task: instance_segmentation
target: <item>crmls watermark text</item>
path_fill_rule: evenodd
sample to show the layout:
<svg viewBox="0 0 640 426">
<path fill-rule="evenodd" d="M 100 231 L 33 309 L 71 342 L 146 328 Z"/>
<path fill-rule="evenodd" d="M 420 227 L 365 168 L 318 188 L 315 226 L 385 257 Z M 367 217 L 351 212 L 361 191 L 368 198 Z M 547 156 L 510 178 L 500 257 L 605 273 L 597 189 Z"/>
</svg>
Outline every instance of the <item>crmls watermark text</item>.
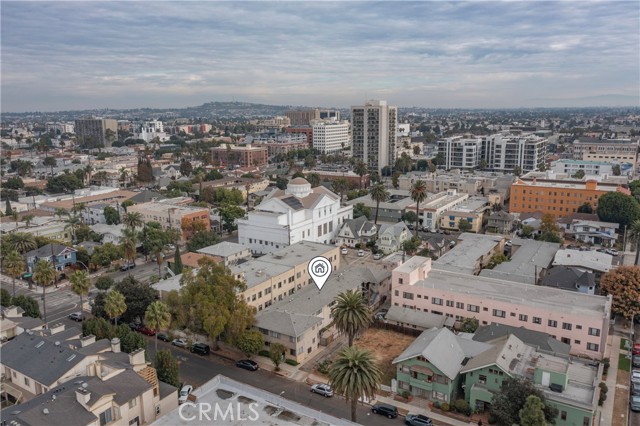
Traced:
<svg viewBox="0 0 640 426">
<path fill-rule="evenodd" d="M 224 404 L 216 403 L 212 404 L 204 402 L 200 403 L 187 402 L 179 406 L 179 415 L 182 420 L 187 421 L 241 421 L 258 421 L 259 415 L 257 408 L 259 404 L 254 402 L 248 405 L 248 411 L 245 404 L 232 403 Z"/>
</svg>

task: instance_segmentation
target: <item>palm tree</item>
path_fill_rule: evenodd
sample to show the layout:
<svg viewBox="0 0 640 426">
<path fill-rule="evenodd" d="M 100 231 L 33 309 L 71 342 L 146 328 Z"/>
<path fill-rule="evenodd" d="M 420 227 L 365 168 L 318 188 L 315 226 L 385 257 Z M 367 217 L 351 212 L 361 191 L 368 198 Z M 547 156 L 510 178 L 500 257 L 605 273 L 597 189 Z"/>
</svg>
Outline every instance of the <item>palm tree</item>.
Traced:
<svg viewBox="0 0 640 426">
<path fill-rule="evenodd" d="M 122 180 L 126 189 L 127 186 L 127 181 L 129 176 L 129 172 L 125 167 L 121 167 L 119 170 L 120 174 L 120 180 Z"/>
<path fill-rule="evenodd" d="M 158 267 L 159 274 L 158 275 L 159 278 L 162 278 L 162 272 L 161 267 L 164 262 L 163 245 L 159 243 L 154 245 L 152 249 L 152 252 L 155 257 Z"/>
<path fill-rule="evenodd" d="M 103 170 L 98 172 L 93 176 L 98 182 L 102 186 L 107 179 L 108 178 L 108 174 L 106 171 Z"/>
<path fill-rule="evenodd" d="M 331 365 L 329 373 L 329 383 L 336 393 L 342 394 L 347 400 L 351 402 L 351 421 L 356 423 L 356 415 L 357 401 L 361 398 L 373 399 L 379 386 L 382 376 L 381 370 L 376 363 L 374 357 L 370 351 L 360 349 L 356 347 L 346 347 L 339 352 L 338 356 Z"/>
<path fill-rule="evenodd" d="M 72 241 L 75 245 L 76 241 L 76 232 L 77 228 L 81 225 L 81 221 L 80 217 L 76 214 L 72 214 L 74 215 L 69 215 L 69 217 L 67 221 L 67 225 L 65 226 L 65 230 L 70 230 L 72 237 Z"/>
<path fill-rule="evenodd" d="M 30 224 L 33 220 L 34 219 L 34 215 L 29 214 L 23 216 L 22 219 L 25 223 L 27 227 L 28 229 L 30 225 Z"/>
<path fill-rule="evenodd" d="M 160 329 L 168 327 L 170 323 L 171 319 L 171 315 L 167 306 L 167 305 L 160 301 L 155 301 L 147 307 L 145 314 L 145 323 L 149 325 L 153 325 L 156 332 L 155 341 L 155 349 L 157 354 L 157 334 Z"/>
<path fill-rule="evenodd" d="M 142 214 L 138 212 L 129 212 L 124 214 L 121 220 L 125 227 L 129 229 L 133 229 L 137 227 L 142 227 L 144 223 L 143 221 Z"/>
<path fill-rule="evenodd" d="M 370 192 L 371 199 L 376 202 L 376 211 L 374 223 L 377 225 L 378 214 L 379 210 L 379 204 L 387 199 L 390 195 L 382 183 L 378 183 L 371 187 Z"/>
<path fill-rule="evenodd" d="M 418 218 L 416 222 L 415 236 L 417 237 L 418 233 L 419 215 L 419 204 L 426 199 L 427 193 L 426 183 L 421 180 L 417 180 L 413 185 L 410 192 L 412 200 L 416 202 L 416 215 Z"/>
<path fill-rule="evenodd" d="M 21 254 L 23 254 L 38 247 L 35 238 L 32 234 L 26 233 L 17 232 L 11 234 L 7 237 L 6 242 L 8 249 L 12 251 L 16 251 Z"/>
<path fill-rule="evenodd" d="M 119 317 L 126 312 L 127 308 L 125 301 L 125 297 L 117 290 L 112 291 L 108 292 L 105 298 L 104 309 L 106 313 L 110 319 L 115 320 L 115 324 L 117 327 L 117 322 Z"/>
<path fill-rule="evenodd" d="M 88 294 L 91 286 L 91 282 L 89 277 L 87 273 L 83 271 L 76 271 L 69 277 L 72 287 L 72 291 L 76 294 L 80 296 L 80 302 L 81 322 L 83 319 L 83 296 Z"/>
<path fill-rule="evenodd" d="M 50 261 L 44 259 L 40 259 L 35 265 L 34 270 L 33 279 L 37 284 L 41 284 L 43 292 L 42 297 L 43 305 L 44 321 L 44 325 L 47 326 L 46 301 L 46 294 L 45 290 L 47 285 L 49 284 L 55 279 L 56 273 L 55 269 L 53 265 Z"/>
<path fill-rule="evenodd" d="M 120 242 L 123 248 L 125 256 L 129 262 L 135 265 L 135 260 L 137 245 L 138 238 L 137 237 L 137 232 L 132 229 L 126 228 L 122 230 L 122 234 L 120 238 Z M 131 271 L 131 269 L 128 270 Z"/>
<path fill-rule="evenodd" d="M 15 298 L 16 294 L 15 287 L 15 282 L 16 278 L 20 277 L 22 273 L 24 273 L 26 269 L 26 265 L 24 260 L 20 254 L 14 250 L 8 253 L 4 258 L 3 266 L 5 271 L 12 277 L 13 297 Z"/>
<path fill-rule="evenodd" d="M 202 183 L 205 179 L 206 176 L 205 173 L 201 170 L 195 174 L 194 179 L 199 185 L 199 189 L 198 196 L 199 196 L 198 200 L 202 202 Z"/>
<path fill-rule="evenodd" d="M 361 190 L 363 185 L 362 181 L 362 178 L 368 171 L 367 165 L 362 161 L 359 161 L 355 164 L 354 168 L 354 172 L 360 177 L 359 181 L 360 185 L 359 186 Z"/>
<path fill-rule="evenodd" d="M 636 248 L 635 246 L 636 252 L 635 261 L 634 265 L 638 265 L 640 257 L 640 220 L 636 220 L 630 224 L 628 230 L 630 239 L 635 242 Z M 623 252 L 627 249 L 624 246 L 622 250 Z"/>
<path fill-rule="evenodd" d="M 94 170 L 93 166 L 90 165 L 92 164 L 88 164 L 88 165 L 84 167 L 85 183 L 86 184 L 88 184 L 91 180 L 91 174 Z"/>
<path fill-rule="evenodd" d="M 67 215 L 67 213 L 66 209 L 62 208 L 56 208 L 54 212 L 54 216 L 58 216 L 59 219 L 63 218 L 61 217 Z"/>
<path fill-rule="evenodd" d="M 335 304 L 330 311 L 333 318 L 333 323 L 340 332 L 348 335 L 348 345 L 353 347 L 353 340 L 358 335 L 372 322 L 372 313 L 367 301 L 362 292 L 351 290 L 339 293 L 335 299 Z"/>
</svg>

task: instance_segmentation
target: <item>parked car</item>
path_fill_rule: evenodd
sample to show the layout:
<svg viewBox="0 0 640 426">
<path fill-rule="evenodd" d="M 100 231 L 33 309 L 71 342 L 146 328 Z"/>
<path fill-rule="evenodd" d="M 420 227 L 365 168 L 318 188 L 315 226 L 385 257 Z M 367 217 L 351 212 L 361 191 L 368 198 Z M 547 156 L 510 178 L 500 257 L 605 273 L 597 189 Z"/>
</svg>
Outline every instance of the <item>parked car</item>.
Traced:
<svg viewBox="0 0 640 426">
<path fill-rule="evenodd" d="M 632 383 L 631 386 L 631 390 L 630 392 L 632 396 L 640 396 L 640 383 Z"/>
<path fill-rule="evenodd" d="M 341 254 L 343 255 L 347 255 L 348 253 L 348 249 L 346 248 L 342 248 L 341 250 Z"/>
<path fill-rule="evenodd" d="M 640 368 L 640 355 L 633 355 L 632 358 L 632 366 L 635 368 Z"/>
<path fill-rule="evenodd" d="M 382 309 L 375 314 L 374 317 L 377 320 L 384 320 L 388 312 L 388 310 L 386 309 Z"/>
<path fill-rule="evenodd" d="M 246 359 L 244 360 L 240 360 L 236 362 L 236 366 L 247 370 L 254 371 L 258 370 L 259 368 L 258 364 L 254 361 Z"/>
<path fill-rule="evenodd" d="M 141 324 L 133 322 L 128 324 L 129 328 L 133 331 L 137 331 L 141 328 Z"/>
<path fill-rule="evenodd" d="M 381 253 L 376 253 L 373 257 L 374 260 L 378 260 L 383 258 L 384 255 Z"/>
<path fill-rule="evenodd" d="M 607 249 L 606 248 L 605 253 L 609 254 L 613 256 L 618 256 L 619 252 L 617 250 L 613 249 Z"/>
<path fill-rule="evenodd" d="M 127 271 L 131 269 L 134 269 L 136 265 L 134 264 L 136 263 L 126 263 L 128 264 L 124 264 L 120 269 L 122 271 Z"/>
<path fill-rule="evenodd" d="M 505 247 L 511 247 L 512 245 L 512 240 L 508 240 L 505 244 Z"/>
<path fill-rule="evenodd" d="M 334 393 L 330 386 L 327 384 L 313 384 L 310 389 L 312 393 L 316 393 L 323 396 L 327 397 L 331 397 Z"/>
<path fill-rule="evenodd" d="M 632 372 L 631 377 L 631 381 L 640 385 L 640 370 L 638 369 L 633 369 Z"/>
<path fill-rule="evenodd" d="M 424 415 L 408 413 L 405 417 L 405 424 L 411 426 L 432 426 L 432 419 Z"/>
<path fill-rule="evenodd" d="M 377 414 L 383 415 L 391 419 L 397 417 L 398 413 L 397 407 L 388 404 L 380 403 L 372 406 L 372 413 Z"/>
<path fill-rule="evenodd" d="M 172 345 L 183 348 L 187 348 L 187 341 L 184 339 L 175 339 L 172 341 Z"/>
<path fill-rule="evenodd" d="M 202 343 L 195 343 L 191 348 L 191 352 L 193 353 L 197 353 L 201 355 L 208 355 L 210 352 L 210 348 L 208 344 Z"/>
<path fill-rule="evenodd" d="M 160 333 L 158 333 L 157 336 L 158 339 L 167 342 L 169 342 L 169 337 L 166 333 L 162 332 Z"/>
<path fill-rule="evenodd" d="M 631 396 L 630 399 L 630 407 L 631 411 L 636 412 L 640 412 L 640 396 Z"/>
<path fill-rule="evenodd" d="M 155 330 L 152 329 L 146 326 L 142 326 L 136 331 L 138 331 L 144 335 L 153 336 L 156 334 Z"/>
<path fill-rule="evenodd" d="M 632 350 L 632 354 L 635 355 L 640 355 L 640 343 L 635 343 L 633 346 Z"/>
<path fill-rule="evenodd" d="M 74 312 L 68 315 L 69 319 L 76 321 L 82 321 L 86 318 L 85 317 L 82 313 L 83 312 Z"/>
<path fill-rule="evenodd" d="M 179 398 L 178 400 L 179 404 L 183 404 L 184 403 L 188 400 L 188 396 L 190 395 L 194 388 L 190 385 L 184 385 L 181 389 L 179 394 Z"/>
<path fill-rule="evenodd" d="M 358 254 L 357 252 L 358 257 L 364 257 L 365 255 L 365 251 L 363 250 L 358 250 Z"/>
</svg>

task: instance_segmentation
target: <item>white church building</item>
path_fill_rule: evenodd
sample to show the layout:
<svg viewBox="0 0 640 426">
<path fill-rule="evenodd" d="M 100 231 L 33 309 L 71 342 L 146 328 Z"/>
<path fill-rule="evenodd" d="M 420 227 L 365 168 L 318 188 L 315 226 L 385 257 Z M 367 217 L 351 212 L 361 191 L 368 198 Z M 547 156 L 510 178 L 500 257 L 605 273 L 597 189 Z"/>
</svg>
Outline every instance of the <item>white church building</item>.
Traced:
<svg viewBox="0 0 640 426">
<path fill-rule="evenodd" d="M 288 183 L 286 190 L 275 189 L 246 217 L 237 221 L 238 227 L 239 243 L 250 248 L 253 254 L 265 254 L 302 241 L 309 241 L 327 244 L 335 243 L 337 235 L 343 223 L 353 218 L 353 206 L 341 206 L 339 196 L 322 186 L 311 188 L 311 184 L 303 178 L 297 178 Z"/>
</svg>

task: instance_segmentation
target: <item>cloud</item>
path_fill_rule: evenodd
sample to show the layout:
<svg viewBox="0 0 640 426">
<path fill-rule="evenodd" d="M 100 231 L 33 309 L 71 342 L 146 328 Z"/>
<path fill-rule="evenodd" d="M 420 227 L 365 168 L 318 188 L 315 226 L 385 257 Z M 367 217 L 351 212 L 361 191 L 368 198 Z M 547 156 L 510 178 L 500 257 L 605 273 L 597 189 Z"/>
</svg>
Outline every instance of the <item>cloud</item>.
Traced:
<svg viewBox="0 0 640 426">
<path fill-rule="evenodd" d="M 524 99 L 591 97 L 609 94 L 627 95 L 639 93 L 640 55 L 637 36 L 640 32 L 640 6 L 635 2 L 200 2 L 20 2 L 4 1 L 1 13 L 1 75 L 2 105 L 4 111 L 53 110 L 108 106 L 113 107 L 165 107 L 194 105 L 205 101 L 238 99 L 279 104 L 333 105 L 348 106 L 378 93 L 397 105 L 475 107 L 520 106 Z"/>
</svg>

